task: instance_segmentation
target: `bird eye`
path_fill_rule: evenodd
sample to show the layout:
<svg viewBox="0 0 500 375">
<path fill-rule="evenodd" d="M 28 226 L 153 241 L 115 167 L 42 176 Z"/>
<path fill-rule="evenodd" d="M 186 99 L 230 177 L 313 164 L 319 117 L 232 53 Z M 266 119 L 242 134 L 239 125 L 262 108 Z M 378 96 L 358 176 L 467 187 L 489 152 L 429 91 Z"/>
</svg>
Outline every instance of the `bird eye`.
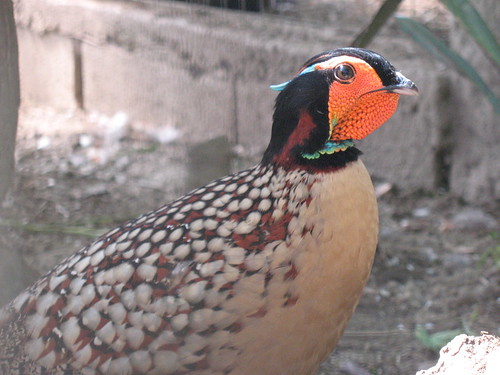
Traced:
<svg viewBox="0 0 500 375">
<path fill-rule="evenodd" d="M 347 64 L 339 64 L 339 65 L 335 67 L 334 72 L 335 78 L 342 83 L 350 83 L 353 79 L 355 75 L 355 73 L 354 69 L 351 65 Z"/>
</svg>

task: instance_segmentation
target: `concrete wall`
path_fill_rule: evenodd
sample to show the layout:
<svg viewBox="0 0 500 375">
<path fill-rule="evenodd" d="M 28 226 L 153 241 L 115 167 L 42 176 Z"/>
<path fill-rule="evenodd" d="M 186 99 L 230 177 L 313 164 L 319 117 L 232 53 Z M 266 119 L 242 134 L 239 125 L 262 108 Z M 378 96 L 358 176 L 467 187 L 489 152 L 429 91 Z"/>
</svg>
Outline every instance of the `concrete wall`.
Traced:
<svg viewBox="0 0 500 375">
<path fill-rule="evenodd" d="M 111 114 L 125 110 L 133 121 L 147 123 L 151 126 L 171 125 L 180 130 L 186 142 L 196 143 L 223 136 L 233 143 L 241 145 L 250 158 L 260 154 L 267 145 L 270 133 L 273 102 L 276 94 L 267 88 L 269 84 L 287 80 L 307 58 L 320 51 L 346 45 L 359 30 L 361 25 L 329 25 L 298 21 L 266 15 L 242 13 L 174 3 L 157 3 L 141 4 L 130 2 L 80 0 L 66 1 L 44 0 L 16 0 L 16 12 L 19 34 L 22 98 L 24 104 L 40 104 L 63 108 L 79 107 Z M 469 162 L 469 153 L 460 151 L 460 147 L 453 148 L 453 157 L 447 165 L 443 156 L 449 143 L 467 142 L 460 136 L 468 125 L 460 118 L 452 117 L 455 103 L 467 104 L 461 95 L 450 95 L 450 73 L 442 66 L 426 56 L 409 39 L 392 31 L 390 35 L 381 35 L 371 47 L 384 55 L 420 87 L 420 98 L 403 98 L 399 111 L 388 123 L 362 143 L 365 161 L 373 175 L 395 183 L 403 189 L 419 189 L 434 190 L 444 181 L 451 181 L 452 191 L 472 201 L 484 201 L 500 197 L 499 184 L 500 165 L 488 162 L 479 174 Z M 491 160 L 490 150 L 477 148 L 473 160 Z M 480 125 L 486 128 L 495 123 L 493 112 L 484 107 L 483 117 L 491 120 Z M 453 134 L 450 140 L 449 126 L 456 128 Z M 468 137 L 476 137 L 478 133 L 470 133 Z"/>
</svg>

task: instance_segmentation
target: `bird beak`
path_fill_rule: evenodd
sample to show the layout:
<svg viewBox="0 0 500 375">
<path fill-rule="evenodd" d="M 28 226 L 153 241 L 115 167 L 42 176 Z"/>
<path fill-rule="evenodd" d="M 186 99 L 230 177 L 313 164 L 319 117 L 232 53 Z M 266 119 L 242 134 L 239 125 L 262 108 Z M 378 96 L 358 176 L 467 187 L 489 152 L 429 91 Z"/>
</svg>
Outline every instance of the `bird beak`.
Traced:
<svg viewBox="0 0 500 375">
<path fill-rule="evenodd" d="M 420 93 L 418 89 L 414 83 L 399 72 L 396 73 L 398 81 L 395 85 L 387 86 L 386 89 L 389 92 L 393 92 L 402 95 L 416 96 Z"/>
<path fill-rule="evenodd" d="M 419 91 L 415 84 L 411 80 L 407 79 L 404 75 L 399 72 L 396 72 L 396 83 L 388 86 L 385 86 L 381 88 L 367 92 L 368 93 L 362 94 L 364 95 L 375 92 L 380 92 L 380 91 L 399 94 L 402 95 L 415 96 L 419 95 Z"/>
</svg>

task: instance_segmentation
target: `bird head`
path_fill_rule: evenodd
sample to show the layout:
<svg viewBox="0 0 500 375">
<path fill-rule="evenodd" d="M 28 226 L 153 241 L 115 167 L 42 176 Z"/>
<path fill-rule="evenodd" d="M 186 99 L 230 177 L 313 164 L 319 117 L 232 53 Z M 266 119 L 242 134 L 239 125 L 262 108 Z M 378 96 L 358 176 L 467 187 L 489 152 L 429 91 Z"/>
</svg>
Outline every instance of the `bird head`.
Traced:
<svg viewBox="0 0 500 375">
<path fill-rule="evenodd" d="M 288 167 L 302 166 L 321 167 L 338 167 L 346 162 L 346 152 L 354 153 L 353 140 L 360 140 L 374 131 L 390 118 L 396 110 L 400 95 L 417 95 L 418 91 L 414 83 L 402 75 L 382 56 L 369 50 L 358 48 L 341 48 L 318 54 L 307 61 L 292 80 L 279 85 L 274 85 L 270 88 L 280 92 L 276 100 L 271 141 L 264 155 L 263 163 L 273 162 Z"/>
</svg>

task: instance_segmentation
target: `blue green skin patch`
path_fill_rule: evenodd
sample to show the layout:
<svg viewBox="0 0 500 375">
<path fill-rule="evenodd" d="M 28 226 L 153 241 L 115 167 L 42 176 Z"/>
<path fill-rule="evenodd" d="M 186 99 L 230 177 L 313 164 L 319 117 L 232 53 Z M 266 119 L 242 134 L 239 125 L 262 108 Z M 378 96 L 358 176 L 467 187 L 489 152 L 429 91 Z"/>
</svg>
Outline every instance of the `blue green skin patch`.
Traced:
<svg viewBox="0 0 500 375">
<path fill-rule="evenodd" d="M 288 83 L 292 81 L 290 80 L 283 83 L 269 86 L 272 90 L 277 91 L 282 91 L 288 84 Z M 314 65 L 308 67 L 301 71 L 297 76 L 299 76 L 303 74 L 311 72 L 315 70 L 318 64 L 314 64 Z"/>
<path fill-rule="evenodd" d="M 324 145 L 323 149 L 317 151 L 313 153 L 301 153 L 302 157 L 310 160 L 319 158 L 323 154 L 332 154 L 341 151 L 345 151 L 347 148 L 355 146 L 352 140 L 345 140 L 338 142 L 333 141 L 329 140 Z M 333 130 L 338 123 L 338 120 L 335 116 L 331 121 L 329 133 L 329 138 L 331 138 Z"/>
<path fill-rule="evenodd" d="M 343 151 L 350 147 L 354 146 L 353 140 L 345 140 L 341 142 L 327 141 L 324 148 L 320 150 L 313 153 L 302 153 L 302 157 L 306 159 L 315 159 L 319 158 L 323 154 L 332 154 L 336 152 Z"/>
</svg>

